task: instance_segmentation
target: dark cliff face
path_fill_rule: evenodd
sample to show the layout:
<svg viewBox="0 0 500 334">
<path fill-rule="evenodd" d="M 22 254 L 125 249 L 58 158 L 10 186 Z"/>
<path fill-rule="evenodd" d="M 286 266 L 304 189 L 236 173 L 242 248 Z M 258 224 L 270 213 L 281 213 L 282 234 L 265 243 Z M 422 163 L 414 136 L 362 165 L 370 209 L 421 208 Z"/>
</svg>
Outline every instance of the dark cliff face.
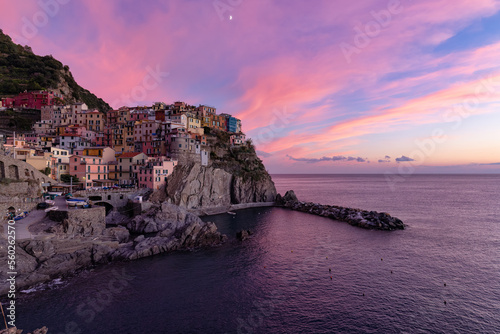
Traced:
<svg viewBox="0 0 500 334">
<path fill-rule="evenodd" d="M 177 166 L 172 174 L 168 179 L 168 186 L 158 198 L 164 200 L 168 198 L 175 204 L 190 209 L 228 206 L 232 204 L 237 204 L 259 202 L 273 202 L 277 194 L 274 183 L 265 168 L 261 160 L 257 157 L 253 146 L 250 141 L 241 146 L 229 146 L 226 141 L 227 133 L 218 132 L 210 156 L 210 162 L 208 166 L 203 166 L 198 163 L 193 163 Z"/>
<path fill-rule="evenodd" d="M 198 162 L 193 164 L 176 167 L 173 174 L 168 180 L 168 186 L 166 190 L 166 196 L 175 204 L 189 209 L 196 208 L 204 208 L 226 206 L 233 204 L 249 203 L 256 202 L 273 202 L 276 196 L 276 190 L 273 182 L 269 174 L 265 170 L 259 178 L 251 178 L 239 175 L 234 175 L 223 169 L 212 166 L 201 166 Z"/>
</svg>

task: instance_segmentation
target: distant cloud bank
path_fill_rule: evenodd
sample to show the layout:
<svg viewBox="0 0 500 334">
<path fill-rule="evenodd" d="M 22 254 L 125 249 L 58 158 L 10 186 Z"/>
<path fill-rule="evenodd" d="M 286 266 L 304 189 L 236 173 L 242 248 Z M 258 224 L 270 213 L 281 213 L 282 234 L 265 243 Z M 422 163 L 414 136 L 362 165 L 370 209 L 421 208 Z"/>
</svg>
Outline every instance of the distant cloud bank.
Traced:
<svg viewBox="0 0 500 334">
<path fill-rule="evenodd" d="M 315 163 L 327 161 L 334 161 L 332 162 L 341 161 L 345 161 L 352 162 L 350 161 L 361 162 L 370 162 L 365 158 L 360 157 L 344 156 L 323 157 L 321 158 L 296 158 L 289 155 L 285 155 L 291 160 L 301 162 L 311 163 Z"/>
</svg>

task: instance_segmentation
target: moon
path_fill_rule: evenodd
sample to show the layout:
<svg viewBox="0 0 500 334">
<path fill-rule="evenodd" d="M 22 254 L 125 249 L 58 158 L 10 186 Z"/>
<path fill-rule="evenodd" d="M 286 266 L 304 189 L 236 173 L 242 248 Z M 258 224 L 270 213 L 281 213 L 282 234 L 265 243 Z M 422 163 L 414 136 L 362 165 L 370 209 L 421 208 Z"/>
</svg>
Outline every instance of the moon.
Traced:
<svg viewBox="0 0 500 334">
<path fill-rule="evenodd" d="M 231 21 L 233 17 L 231 16 L 229 16 L 229 18 Z"/>
</svg>

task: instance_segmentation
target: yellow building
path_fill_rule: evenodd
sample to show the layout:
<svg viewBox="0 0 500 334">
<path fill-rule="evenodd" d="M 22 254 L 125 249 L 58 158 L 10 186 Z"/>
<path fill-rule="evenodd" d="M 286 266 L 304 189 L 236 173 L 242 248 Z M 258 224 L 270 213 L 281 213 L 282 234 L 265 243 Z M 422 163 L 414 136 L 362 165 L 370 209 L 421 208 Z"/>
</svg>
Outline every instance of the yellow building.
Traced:
<svg viewBox="0 0 500 334">
<path fill-rule="evenodd" d="M 86 114 L 86 126 L 87 130 L 96 132 L 97 133 L 102 133 L 104 129 L 104 116 L 101 112 L 95 111 L 93 111 Z"/>
<path fill-rule="evenodd" d="M 135 152 L 126 152 L 116 156 L 116 162 L 111 165 L 109 170 L 110 174 L 110 179 L 118 180 L 120 184 L 132 184 L 136 183 L 137 177 L 138 166 L 143 166 L 149 157 L 143 153 Z"/>
<path fill-rule="evenodd" d="M 195 115 L 191 113 L 186 113 L 187 121 L 187 128 L 188 130 L 202 127 L 202 123 L 200 119 Z"/>
</svg>

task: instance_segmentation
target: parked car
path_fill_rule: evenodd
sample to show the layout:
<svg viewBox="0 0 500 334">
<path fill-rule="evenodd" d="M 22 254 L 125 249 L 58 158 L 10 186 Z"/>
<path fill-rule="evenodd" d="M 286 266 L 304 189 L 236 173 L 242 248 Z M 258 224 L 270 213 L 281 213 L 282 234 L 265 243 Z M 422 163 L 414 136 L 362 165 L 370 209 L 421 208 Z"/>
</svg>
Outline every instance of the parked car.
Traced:
<svg viewBox="0 0 500 334">
<path fill-rule="evenodd" d="M 42 202 L 37 204 L 37 209 L 47 209 L 49 206 L 49 204 L 45 202 Z"/>
</svg>

